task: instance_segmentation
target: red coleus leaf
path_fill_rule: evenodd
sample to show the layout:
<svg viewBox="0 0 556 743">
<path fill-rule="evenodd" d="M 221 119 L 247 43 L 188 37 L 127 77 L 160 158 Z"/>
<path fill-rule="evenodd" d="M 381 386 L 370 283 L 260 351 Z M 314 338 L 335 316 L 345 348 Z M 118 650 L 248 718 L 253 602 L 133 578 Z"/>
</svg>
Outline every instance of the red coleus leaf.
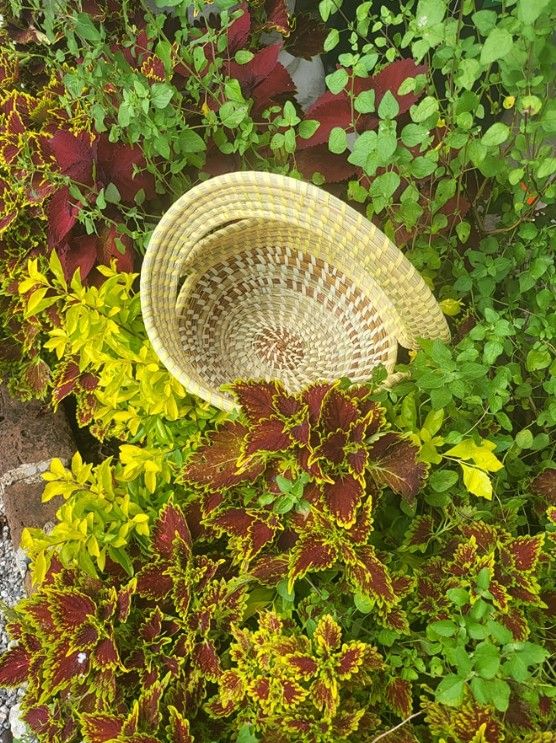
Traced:
<svg viewBox="0 0 556 743">
<path fill-rule="evenodd" d="M 90 622 L 87 622 L 79 627 L 73 636 L 72 643 L 72 649 L 88 650 L 89 649 L 97 644 L 99 636 L 99 632 L 95 625 Z"/>
<path fill-rule="evenodd" d="M 270 693 L 270 678 L 260 677 L 253 681 L 250 685 L 250 694 L 252 694 L 255 699 L 261 702 L 264 702 L 268 700 Z"/>
<path fill-rule="evenodd" d="M 204 676 L 209 679 L 214 681 L 218 679 L 222 671 L 218 654 L 212 642 L 208 640 L 204 640 L 195 647 L 193 653 L 193 662 L 201 671 Z"/>
<path fill-rule="evenodd" d="M 465 537 L 469 538 L 474 537 L 475 541 L 480 552 L 483 553 L 489 551 L 496 543 L 498 535 L 497 528 L 482 521 L 475 521 L 470 523 L 461 525 L 460 530 Z"/>
<path fill-rule="evenodd" d="M 230 77 L 239 81 L 245 96 L 250 97 L 255 86 L 269 76 L 278 63 L 278 56 L 282 45 L 278 43 L 265 47 L 257 52 L 249 62 L 241 65 L 233 61 L 229 62 L 226 66 L 226 74 Z"/>
<path fill-rule="evenodd" d="M 522 642 L 528 638 L 530 630 L 529 625 L 522 611 L 514 607 L 510 607 L 507 612 L 499 614 L 497 617 L 497 621 L 504 625 L 512 634 L 515 641 Z"/>
<path fill-rule="evenodd" d="M 79 366 L 74 362 L 70 360 L 65 362 L 58 366 L 53 382 L 54 388 L 52 395 L 54 402 L 58 403 L 63 399 L 73 392 L 78 385 L 80 374 Z"/>
<path fill-rule="evenodd" d="M 396 603 L 396 598 L 389 573 L 386 567 L 377 556 L 373 547 L 369 545 L 368 546 L 360 547 L 357 552 L 357 561 L 347 566 L 347 573 L 349 578 L 362 593 L 372 596 L 385 603 Z"/>
<path fill-rule="evenodd" d="M 185 471 L 185 479 L 190 482 L 211 487 L 216 490 L 226 487 L 230 487 L 239 483 L 256 479 L 264 470 L 264 464 L 253 464 L 239 473 L 237 463 L 240 456 L 244 438 L 248 432 L 247 427 L 236 421 L 227 421 L 217 430 L 209 434 L 208 442 L 193 454 Z"/>
<path fill-rule="evenodd" d="M 336 549 L 331 543 L 327 543 L 324 539 L 313 535 L 298 540 L 295 548 L 291 554 L 289 576 L 291 583 L 307 574 L 309 571 L 326 569 L 332 566 L 336 559 Z"/>
<path fill-rule="evenodd" d="M 97 143 L 88 132 L 82 132 L 77 135 L 65 130 L 58 130 L 47 143 L 48 149 L 55 159 L 61 173 L 69 177 L 74 181 L 80 184 L 93 186 L 93 165 L 96 155 Z"/>
<path fill-rule="evenodd" d="M 355 523 L 346 530 L 346 537 L 348 537 L 350 541 L 356 544 L 362 544 L 366 543 L 372 530 L 372 525 L 373 521 L 372 516 L 372 511 L 373 503 L 371 497 L 367 497 L 362 507 L 357 512 Z"/>
<path fill-rule="evenodd" d="M 53 194 L 48 203 L 47 213 L 48 225 L 48 242 L 49 246 L 55 246 L 60 244 L 75 224 L 77 219 L 77 215 L 80 210 L 81 206 L 73 201 L 70 195 L 68 188 L 63 187 Z"/>
<path fill-rule="evenodd" d="M 307 405 L 309 414 L 309 421 L 311 425 L 316 424 L 320 417 L 323 401 L 333 386 L 329 383 L 319 383 L 307 387 L 301 394 L 301 402 Z"/>
<path fill-rule="evenodd" d="M 329 434 L 315 450 L 314 454 L 315 458 L 324 457 L 332 463 L 337 465 L 343 463 L 344 459 L 344 447 L 347 445 L 348 433 L 342 430 L 335 431 L 337 432 Z"/>
<path fill-rule="evenodd" d="M 102 713 L 93 713 L 91 714 L 85 714 L 81 716 L 82 729 L 86 743 L 107 743 L 118 737 L 122 729 L 123 721 L 114 715 Z"/>
<path fill-rule="evenodd" d="M 409 440 L 396 433 L 388 432 L 382 436 L 370 446 L 368 466 L 372 477 L 379 487 L 386 485 L 411 504 L 424 483 L 427 472 L 426 464 L 417 460 L 418 448 Z"/>
<path fill-rule="evenodd" d="M 287 431 L 284 423 L 278 419 L 270 419 L 262 421 L 250 429 L 246 437 L 246 444 L 244 454 L 247 457 L 251 455 L 259 453 L 272 452 L 284 450 L 289 448 L 291 444 L 291 439 Z"/>
<path fill-rule="evenodd" d="M 37 735 L 46 735 L 51 724 L 51 717 L 49 709 L 46 705 L 41 705 L 39 706 L 34 706 L 26 710 L 22 718 Z"/>
<path fill-rule="evenodd" d="M 334 715 L 338 704 L 338 689 L 336 680 L 323 673 L 311 688 L 311 697 L 313 704 L 319 709 L 323 709 L 325 717 L 330 717 Z"/>
<path fill-rule="evenodd" d="M 297 144 L 298 152 L 320 145 L 327 145 L 330 133 L 334 127 L 340 127 L 349 133 L 355 131 L 352 122 L 352 107 L 349 97 L 343 92 L 337 95 L 327 92 L 320 97 L 307 109 L 306 116 L 307 120 L 315 120 L 319 122 L 319 127 L 311 137 L 306 139 L 300 138 Z M 345 162 L 346 156 L 341 156 Z"/>
<path fill-rule="evenodd" d="M 233 385 L 232 389 L 236 398 L 248 420 L 254 424 L 272 416 L 275 412 L 273 400 L 278 393 L 287 394 L 280 382 L 238 382 Z"/>
<path fill-rule="evenodd" d="M 244 47 L 249 37 L 251 26 L 251 19 L 247 3 L 243 2 L 240 6 L 241 10 L 243 11 L 241 16 L 234 21 L 229 27 L 227 32 L 228 48 L 229 52 L 232 54 Z"/>
<path fill-rule="evenodd" d="M 273 29 L 286 36 L 289 34 L 289 21 L 288 8 L 285 0 L 265 0 L 265 8 L 267 19 L 265 26 L 265 28 Z"/>
<path fill-rule="evenodd" d="M 96 647 L 93 654 L 96 665 L 101 667 L 112 666 L 116 666 L 120 661 L 119 654 L 115 643 L 112 638 L 103 638 Z"/>
<path fill-rule="evenodd" d="M 336 431 L 340 428 L 345 431 L 359 418 L 359 411 L 356 404 L 345 394 L 340 390 L 332 388 L 323 400 L 319 422 L 319 429 L 329 432 Z"/>
<path fill-rule="evenodd" d="M 547 505 L 556 505 L 556 469 L 552 468 L 545 470 L 533 479 L 530 485 L 532 491 L 536 494 L 542 497 Z"/>
<path fill-rule="evenodd" d="M 106 135 L 101 135 L 98 144 L 98 167 L 100 180 L 106 185 L 111 182 L 116 186 L 124 203 L 133 203 L 136 194 L 142 189 L 147 200 L 153 198 L 155 194 L 154 179 L 153 175 L 145 170 L 146 164 L 141 147 L 137 145 L 128 145 L 120 142 L 116 143 L 110 143 Z"/>
<path fill-rule="evenodd" d="M 311 656 L 300 653 L 296 653 L 287 656 L 285 659 L 287 666 L 291 668 L 295 674 L 300 676 L 304 679 L 308 679 L 315 675 L 318 669 L 318 664 Z"/>
<path fill-rule="evenodd" d="M 230 700 L 235 701 L 241 701 L 245 694 L 245 685 L 244 680 L 238 672 L 229 670 L 223 672 L 218 681 L 221 695 L 226 701 Z"/>
<path fill-rule="evenodd" d="M 169 739 L 174 743 L 194 743 L 194 739 L 190 732 L 190 725 L 188 720 L 173 706 L 168 707 L 170 722 L 168 727 Z"/>
<path fill-rule="evenodd" d="M 168 559 L 172 556 L 174 549 L 174 541 L 179 537 L 190 550 L 192 545 L 191 535 L 184 515 L 181 509 L 176 505 L 172 503 L 166 503 L 163 507 L 153 527 L 152 545 L 154 550 L 160 557 Z"/>
<path fill-rule="evenodd" d="M 544 534 L 540 534 L 533 537 L 524 536 L 513 539 L 501 549 L 502 558 L 505 562 L 509 562 L 517 570 L 521 572 L 528 572 L 535 569 L 544 541 Z"/>
<path fill-rule="evenodd" d="M 322 490 L 324 499 L 330 511 L 335 518 L 339 525 L 347 528 L 351 526 L 355 523 L 357 511 L 364 494 L 364 486 L 361 481 L 349 474 L 337 476 L 336 480 L 332 483 L 323 483 Z"/>
<path fill-rule="evenodd" d="M 340 648 L 341 636 L 341 629 L 339 625 L 332 616 L 327 614 L 321 617 L 318 622 L 312 638 L 318 650 L 322 654 L 328 655 L 334 650 Z"/>
<path fill-rule="evenodd" d="M 88 674 L 89 660 L 88 654 L 77 650 L 68 654 L 66 652 L 66 644 L 63 642 L 55 648 L 51 656 L 51 675 L 50 690 L 52 694 L 64 688 L 77 677 L 82 674 Z"/>
<path fill-rule="evenodd" d="M 75 632 L 78 628 L 96 614 L 96 606 L 92 599 L 76 589 L 67 589 L 64 591 L 52 591 L 49 596 L 50 606 L 55 617 L 58 622 L 67 632 L 71 633 Z"/>
<path fill-rule="evenodd" d="M 160 723 L 161 716 L 160 707 L 160 702 L 164 689 L 162 685 L 158 681 L 143 690 L 138 701 L 138 724 L 141 729 L 153 732 L 156 731 Z"/>
<path fill-rule="evenodd" d="M 359 476 L 363 476 L 368 459 L 368 454 L 365 447 L 362 446 L 354 451 L 349 452 L 346 457 L 347 464 L 352 472 Z"/>
<path fill-rule="evenodd" d="M 304 59 L 309 60 L 313 57 L 322 53 L 324 42 L 328 34 L 328 29 L 322 22 L 320 17 L 316 18 L 312 15 L 307 13 L 301 14 L 296 13 L 295 24 L 287 41 L 287 51 L 295 57 L 300 57 Z"/>
<path fill-rule="evenodd" d="M 130 237 L 119 230 L 117 225 L 112 223 L 101 231 L 98 237 L 96 245 L 98 263 L 105 265 L 110 265 L 111 261 L 115 259 L 117 270 L 121 272 L 132 272 L 134 267 L 135 253 L 132 241 Z"/>
<path fill-rule="evenodd" d="M 417 93 L 411 92 L 401 96 L 398 93 L 398 89 L 405 80 L 427 72 L 427 65 L 417 65 L 414 60 L 409 58 L 395 61 L 385 67 L 379 72 L 371 77 L 372 85 L 367 87 L 367 79 L 358 79 L 361 88 L 356 90 L 357 94 L 363 90 L 371 89 L 375 90 L 375 104 L 377 109 L 386 91 L 391 91 L 398 103 L 400 110 L 400 114 L 407 112 L 412 105 L 421 97 L 422 93 Z"/>
<path fill-rule="evenodd" d="M 70 235 L 67 241 L 57 247 L 57 252 L 59 256 L 61 264 L 64 270 L 64 277 L 69 281 L 73 276 L 76 270 L 79 270 L 81 280 L 84 281 L 90 273 L 97 261 L 97 238 L 94 236 L 83 235 L 75 237 Z"/>
<path fill-rule="evenodd" d="M 137 576 L 137 593 L 141 596 L 154 600 L 162 600 L 169 594 L 172 589 L 173 584 L 172 579 L 164 570 L 164 566 L 155 564 L 151 565 L 147 565 L 141 569 Z"/>
<path fill-rule="evenodd" d="M 408 546 L 413 547 L 426 547 L 433 534 L 434 526 L 434 519 L 429 515 L 422 515 L 414 518 L 410 525 L 409 529 L 406 533 L 405 541 Z"/>
<path fill-rule="evenodd" d="M 253 515 L 249 514 L 246 510 L 239 508 L 233 508 L 219 514 L 211 519 L 211 524 L 221 529 L 234 536 L 246 537 L 255 519 Z"/>
<path fill-rule="evenodd" d="M 353 641 L 343 645 L 336 658 L 336 670 L 339 678 L 343 680 L 348 679 L 359 672 L 362 668 L 363 664 L 367 667 L 366 661 L 369 647 L 364 642 Z"/>
<path fill-rule="evenodd" d="M 18 686 L 27 680 L 31 658 L 28 652 L 25 648 L 18 646 L 4 653 L 0 658 L 0 687 L 11 687 Z"/>
<path fill-rule="evenodd" d="M 389 680 L 386 686 L 386 700 L 389 705 L 399 717 L 406 718 L 410 716 L 412 709 L 412 689 L 410 681 L 397 677 Z"/>
<path fill-rule="evenodd" d="M 284 679 L 282 682 L 282 697 L 281 701 L 283 706 L 286 708 L 298 705 L 307 695 L 308 691 L 295 681 L 291 679 Z"/>
<path fill-rule="evenodd" d="M 29 387 L 34 393 L 37 398 L 42 397 L 48 388 L 48 384 L 50 379 L 50 368 L 41 358 L 26 365 L 23 372 L 25 381 Z"/>
<path fill-rule="evenodd" d="M 288 571 L 288 557 L 277 556 L 275 557 L 262 557 L 255 563 L 251 566 L 250 573 L 256 580 L 265 585 L 273 586 L 282 580 Z"/>
<path fill-rule="evenodd" d="M 289 73 L 282 64 L 277 63 L 271 72 L 253 87 L 251 95 L 254 102 L 251 114 L 256 117 L 272 104 L 279 103 L 285 95 L 293 95 L 296 91 L 295 85 Z"/>
</svg>

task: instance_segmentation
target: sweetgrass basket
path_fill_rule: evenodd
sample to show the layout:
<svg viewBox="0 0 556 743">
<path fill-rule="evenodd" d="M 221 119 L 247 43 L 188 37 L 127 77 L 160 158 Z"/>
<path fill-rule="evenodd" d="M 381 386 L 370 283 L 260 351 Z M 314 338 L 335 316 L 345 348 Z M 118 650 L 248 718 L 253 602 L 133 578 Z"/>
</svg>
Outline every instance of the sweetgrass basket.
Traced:
<svg viewBox="0 0 556 743">
<path fill-rule="evenodd" d="M 396 360 L 398 345 L 416 349 L 419 337 L 449 339 L 449 330 L 436 300 L 414 267 L 379 229 L 343 202 L 319 188 L 288 177 L 259 172 L 242 172 L 218 176 L 190 190 L 166 212 L 151 237 L 141 272 L 141 302 L 146 329 L 154 349 L 169 371 L 190 391 L 225 411 L 234 408 L 232 397 L 221 391 L 221 386 L 238 378 L 280 379 L 291 392 L 311 382 L 346 377 L 358 382 L 369 378 L 373 368 L 381 363 L 391 372 Z"/>
</svg>

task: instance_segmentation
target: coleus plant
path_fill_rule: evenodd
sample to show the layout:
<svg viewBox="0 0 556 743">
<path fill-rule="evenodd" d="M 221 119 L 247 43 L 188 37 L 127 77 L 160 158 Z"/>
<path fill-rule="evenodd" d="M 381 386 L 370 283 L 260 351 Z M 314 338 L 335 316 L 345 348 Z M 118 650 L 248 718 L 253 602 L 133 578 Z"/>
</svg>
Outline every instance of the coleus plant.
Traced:
<svg viewBox="0 0 556 743">
<path fill-rule="evenodd" d="M 202 489 L 198 500 L 204 526 L 209 532 L 227 537 L 229 549 L 237 562 L 263 583 L 274 584 L 286 577 L 290 586 L 305 575 L 339 566 L 350 587 L 373 598 L 386 625 L 404 628 L 407 621 L 397 605 L 412 584 L 409 578 L 391 573 L 371 543 L 373 509 L 385 486 L 412 504 L 427 474 L 427 465 L 417 460 L 418 448 L 402 434 L 387 429 L 383 408 L 370 398 L 372 387 L 365 385 L 342 387 L 340 383 L 314 384 L 297 394 L 289 394 L 279 382 L 243 382 L 234 383 L 232 389 L 243 412 L 239 419 L 226 422 L 208 436 L 208 442 L 194 453 L 184 472 L 185 481 Z"/>
<path fill-rule="evenodd" d="M 169 503 L 159 513 L 147 551 L 133 556 L 134 578 L 109 562 L 102 581 L 54 563 L 39 591 L 19 604 L 9 624 L 9 632 L 18 644 L 0 659 L 0 686 L 28 684 L 22 706 L 23 718 L 40 741 L 56 743 L 84 740 L 88 743 L 157 743 L 162 740 L 188 742 L 218 738 L 223 726 L 211 722 L 200 710 L 207 686 L 222 674 L 219 652 L 227 648 L 232 624 L 242 618 L 246 593 L 241 581 L 224 579 L 223 560 L 193 554 L 190 530 L 180 509 Z"/>
</svg>

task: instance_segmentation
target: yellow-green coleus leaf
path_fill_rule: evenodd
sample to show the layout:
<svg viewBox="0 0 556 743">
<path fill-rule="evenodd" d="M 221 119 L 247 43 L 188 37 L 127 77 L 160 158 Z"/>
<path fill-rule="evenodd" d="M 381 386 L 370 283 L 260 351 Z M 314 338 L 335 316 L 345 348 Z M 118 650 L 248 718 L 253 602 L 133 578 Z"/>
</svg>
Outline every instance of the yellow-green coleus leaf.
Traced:
<svg viewBox="0 0 556 743">
<path fill-rule="evenodd" d="M 459 462 L 462 468 L 464 484 L 468 492 L 483 498 L 490 500 L 492 499 L 492 484 L 488 474 L 484 471 L 476 467 L 464 464 L 463 462 Z"/>
<path fill-rule="evenodd" d="M 478 468 L 491 472 L 495 472 L 501 469 L 503 465 L 493 453 L 496 446 L 493 442 L 486 440 L 482 440 L 479 446 L 473 440 L 469 439 L 461 442 L 444 453 L 444 456 L 457 458 L 463 460 L 472 460 Z"/>
</svg>

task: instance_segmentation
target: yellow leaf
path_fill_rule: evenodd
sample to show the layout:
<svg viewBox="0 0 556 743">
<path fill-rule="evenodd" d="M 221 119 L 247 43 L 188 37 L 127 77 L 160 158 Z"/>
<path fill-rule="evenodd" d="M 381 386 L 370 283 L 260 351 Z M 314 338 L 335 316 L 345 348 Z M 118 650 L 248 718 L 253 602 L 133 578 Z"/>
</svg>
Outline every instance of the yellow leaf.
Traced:
<svg viewBox="0 0 556 743">
<path fill-rule="evenodd" d="M 32 570 L 32 576 L 33 584 L 36 585 L 40 584 L 44 579 L 48 568 L 48 564 L 47 559 L 43 550 L 41 550 L 37 555 L 33 563 Z"/>
<path fill-rule="evenodd" d="M 459 462 L 462 468 L 464 484 L 469 492 L 480 497 L 490 500 L 492 499 L 492 484 L 487 474 L 483 471 L 475 467 Z"/>
<path fill-rule="evenodd" d="M 461 442 L 444 453 L 445 456 L 451 456 L 460 459 L 467 460 L 472 459 L 475 464 L 485 470 L 494 472 L 501 469 L 503 465 L 492 452 L 497 447 L 494 443 L 483 439 L 478 447 L 473 440 L 468 439 Z"/>
<path fill-rule="evenodd" d="M 451 317 L 459 314 L 461 310 L 461 302 L 454 299 L 449 298 L 441 301 L 439 303 L 441 309 L 444 314 Z"/>
</svg>

